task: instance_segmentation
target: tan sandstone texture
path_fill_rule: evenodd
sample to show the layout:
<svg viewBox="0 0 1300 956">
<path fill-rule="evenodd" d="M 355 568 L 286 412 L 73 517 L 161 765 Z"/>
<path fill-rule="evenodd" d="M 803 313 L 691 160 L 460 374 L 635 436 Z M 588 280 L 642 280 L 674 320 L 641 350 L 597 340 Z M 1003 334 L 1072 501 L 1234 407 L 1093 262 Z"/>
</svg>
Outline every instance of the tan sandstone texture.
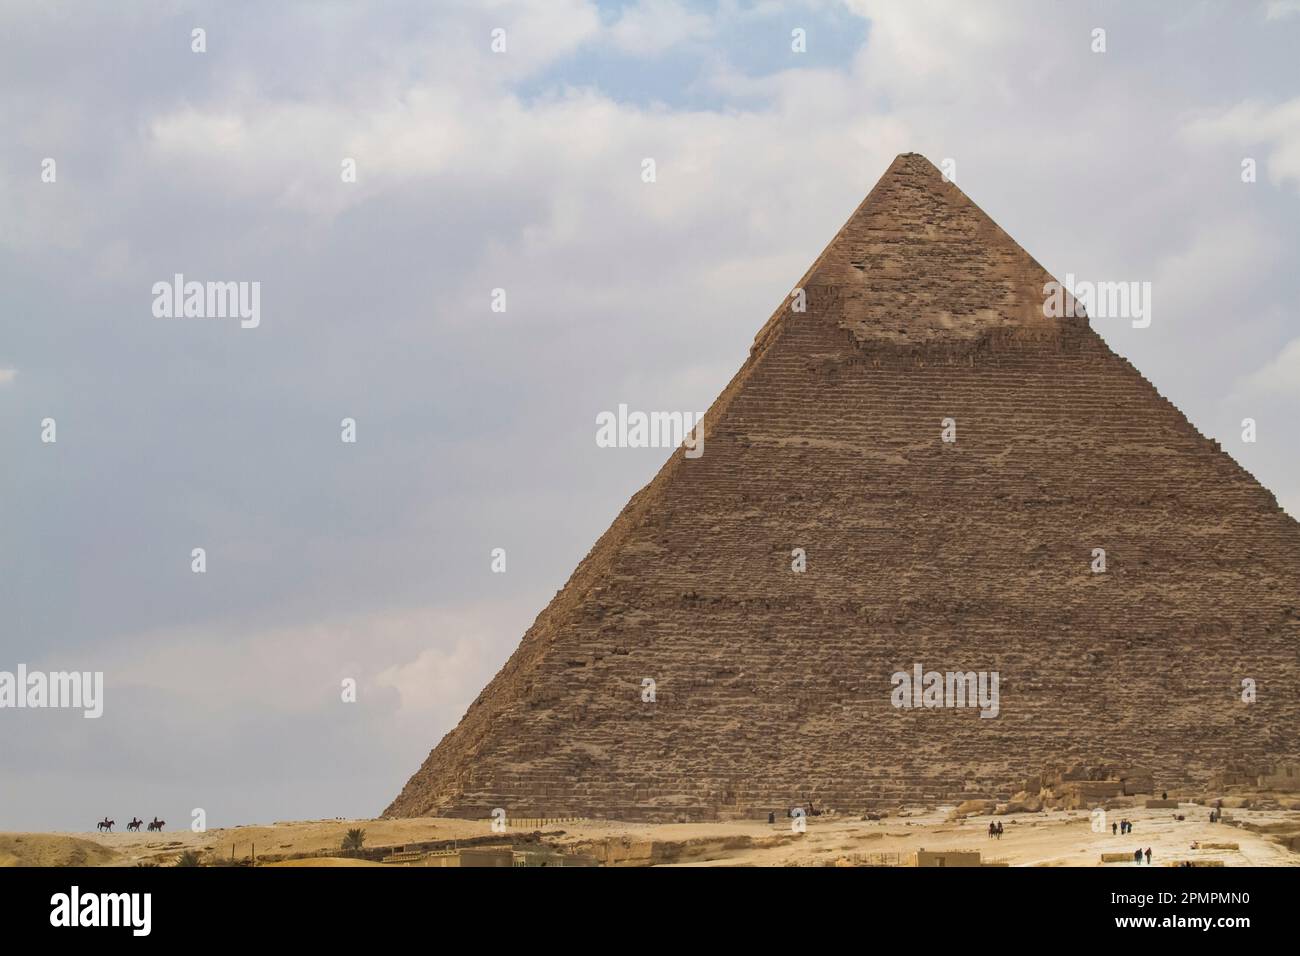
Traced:
<svg viewBox="0 0 1300 956">
<path fill-rule="evenodd" d="M 650 484 L 635 495 L 527 633 L 515 653 L 387 809 L 386 816 L 486 816 L 498 806 L 513 815 L 671 821 L 763 816 L 801 802 L 853 812 L 874 807 L 1009 798 L 1046 765 L 1076 761 L 1142 767 L 1161 788 L 1202 785 L 1230 763 L 1262 765 L 1300 758 L 1300 527 L 1253 477 L 1195 427 L 1082 319 L 1043 318 L 1045 271 L 922 155 L 900 155 L 801 281 L 807 312 L 783 305 L 760 330 L 747 361 L 705 416 L 705 454 L 694 460 L 675 452 Z M 917 664 L 939 671 L 997 671 L 1001 679 L 999 716 L 983 720 L 976 709 L 902 709 L 891 706 L 891 675 Z M 1240 701 L 1242 678 L 1257 682 L 1258 702 Z M 944 418 L 957 420 L 957 442 L 940 441 Z M 1108 570 L 1091 572 L 1093 548 L 1105 548 Z M 807 572 L 791 571 L 794 548 L 807 550 Z M 656 701 L 642 702 L 643 678 L 656 681 Z"/>
</svg>

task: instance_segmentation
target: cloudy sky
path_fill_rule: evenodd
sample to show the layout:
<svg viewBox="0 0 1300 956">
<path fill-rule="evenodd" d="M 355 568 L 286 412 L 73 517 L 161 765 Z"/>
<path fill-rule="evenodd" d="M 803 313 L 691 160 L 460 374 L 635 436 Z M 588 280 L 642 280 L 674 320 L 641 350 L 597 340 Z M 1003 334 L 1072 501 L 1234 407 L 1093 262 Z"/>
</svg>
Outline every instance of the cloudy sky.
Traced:
<svg viewBox="0 0 1300 956">
<path fill-rule="evenodd" d="M 5 1 L 0 18 L 0 669 L 103 670 L 107 695 L 101 720 L 66 711 L 0 710 L 0 829 L 84 829 L 100 816 L 158 815 L 183 826 L 200 806 L 211 825 L 378 814 L 505 659 L 533 618 L 666 452 L 595 447 L 595 413 L 618 406 L 704 411 L 744 358 L 754 334 L 899 151 L 956 160 L 957 183 L 1056 276 L 1152 282 L 1151 327 L 1097 320 L 1093 325 L 1207 433 L 1300 515 L 1300 268 L 1300 3 L 686 2 L 74 3 Z M 174 276 L 262 283 L 260 321 L 154 317 L 152 285 Z M 1240 421 L 1257 419 L 1258 443 L 1242 444 Z M 507 573 L 491 574 L 490 551 L 506 548 Z M 340 441 L 342 418 L 357 420 L 356 444 Z M 191 573 L 193 548 L 206 549 L 207 573 Z M 357 680 L 357 702 L 341 701 L 343 679 Z M 56 420 L 57 442 L 41 442 L 44 418 Z M 655 159 L 657 182 L 642 182 L 642 159 Z M 1256 160 L 1257 182 L 1242 182 L 1244 158 Z M 490 309 L 495 288 L 506 289 L 506 312 Z M 194 28 L 206 30 L 206 53 L 192 51 Z"/>
</svg>

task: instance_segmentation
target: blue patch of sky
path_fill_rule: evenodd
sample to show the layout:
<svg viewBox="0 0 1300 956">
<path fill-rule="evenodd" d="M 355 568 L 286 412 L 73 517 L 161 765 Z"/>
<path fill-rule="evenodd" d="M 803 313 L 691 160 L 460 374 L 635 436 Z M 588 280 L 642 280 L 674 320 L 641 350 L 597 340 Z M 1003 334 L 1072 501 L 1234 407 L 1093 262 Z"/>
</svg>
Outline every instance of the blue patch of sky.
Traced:
<svg viewBox="0 0 1300 956">
<path fill-rule="evenodd" d="M 734 94 L 717 89 L 708 78 L 722 69 L 758 78 L 790 69 L 847 69 L 868 35 L 868 22 L 836 4 L 796 3 L 780 4 L 778 9 L 745 4 L 685 3 L 686 10 L 708 17 L 709 28 L 661 52 L 639 56 L 617 48 L 607 37 L 595 39 L 518 86 L 514 92 L 524 101 L 550 96 L 567 87 L 593 88 L 618 103 L 645 108 L 658 104 L 674 110 L 719 110 L 760 105 L 736 100 Z M 627 1 L 599 3 L 601 20 L 606 26 L 616 23 L 623 9 L 635 4 Z M 793 53 L 791 32 L 797 27 L 806 30 L 806 53 Z"/>
</svg>

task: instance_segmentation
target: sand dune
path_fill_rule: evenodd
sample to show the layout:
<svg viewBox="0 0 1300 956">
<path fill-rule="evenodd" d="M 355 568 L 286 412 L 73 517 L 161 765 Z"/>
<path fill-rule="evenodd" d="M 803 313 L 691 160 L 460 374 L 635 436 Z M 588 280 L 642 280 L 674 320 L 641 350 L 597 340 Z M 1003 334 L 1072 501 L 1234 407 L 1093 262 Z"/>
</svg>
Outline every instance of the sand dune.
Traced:
<svg viewBox="0 0 1300 956">
<path fill-rule="evenodd" d="M 63 834 L 20 833 L 0 833 L 0 866 L 97 866 L 112 865 L 122 860 L 122 853 L 100 841 Z"/>
</svg>

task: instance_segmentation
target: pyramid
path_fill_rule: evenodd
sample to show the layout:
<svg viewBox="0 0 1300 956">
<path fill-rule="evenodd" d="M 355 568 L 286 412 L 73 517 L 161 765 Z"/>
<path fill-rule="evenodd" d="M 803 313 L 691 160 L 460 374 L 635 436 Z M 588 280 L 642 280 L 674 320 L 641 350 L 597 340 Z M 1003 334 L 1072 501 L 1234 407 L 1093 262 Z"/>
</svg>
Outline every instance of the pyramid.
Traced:
<svg viewBox="0 0 1300 956">
<path fill-rule="evenodd" d="M 777 810 L 805 801 L 846 810 L 1012 792 L 1042 767 L 1089 761 L 1146 768 L 1162 787 L 1203 785 L 1224 768 L 1300 758 L 1300 527 L 1262 486 L 1096 335 L 1087 318 L 1044 318 L 1045 270 L 921 155 L 901 154 L 804 276 L 805 312 L 786 301 L 759 331 L 745 363 L 704 417 L 705 453 L 693 459 L 676 450 L 650 484 L 635 495 L 524 636 L 517 650 L 389 806 L 385 816 L 558 816 L 651 820 L 712 819 Z M 968 707 L 896 707 L 891 674 L 937 670 L 999 674 L 1000 711 L 993 720 Z M 955 441 L 943 441 L 943 419 L 955 420 Z M 1257 700 L 1241 700 L 1245 679 L 1255 682 Z"/>
</svg>

